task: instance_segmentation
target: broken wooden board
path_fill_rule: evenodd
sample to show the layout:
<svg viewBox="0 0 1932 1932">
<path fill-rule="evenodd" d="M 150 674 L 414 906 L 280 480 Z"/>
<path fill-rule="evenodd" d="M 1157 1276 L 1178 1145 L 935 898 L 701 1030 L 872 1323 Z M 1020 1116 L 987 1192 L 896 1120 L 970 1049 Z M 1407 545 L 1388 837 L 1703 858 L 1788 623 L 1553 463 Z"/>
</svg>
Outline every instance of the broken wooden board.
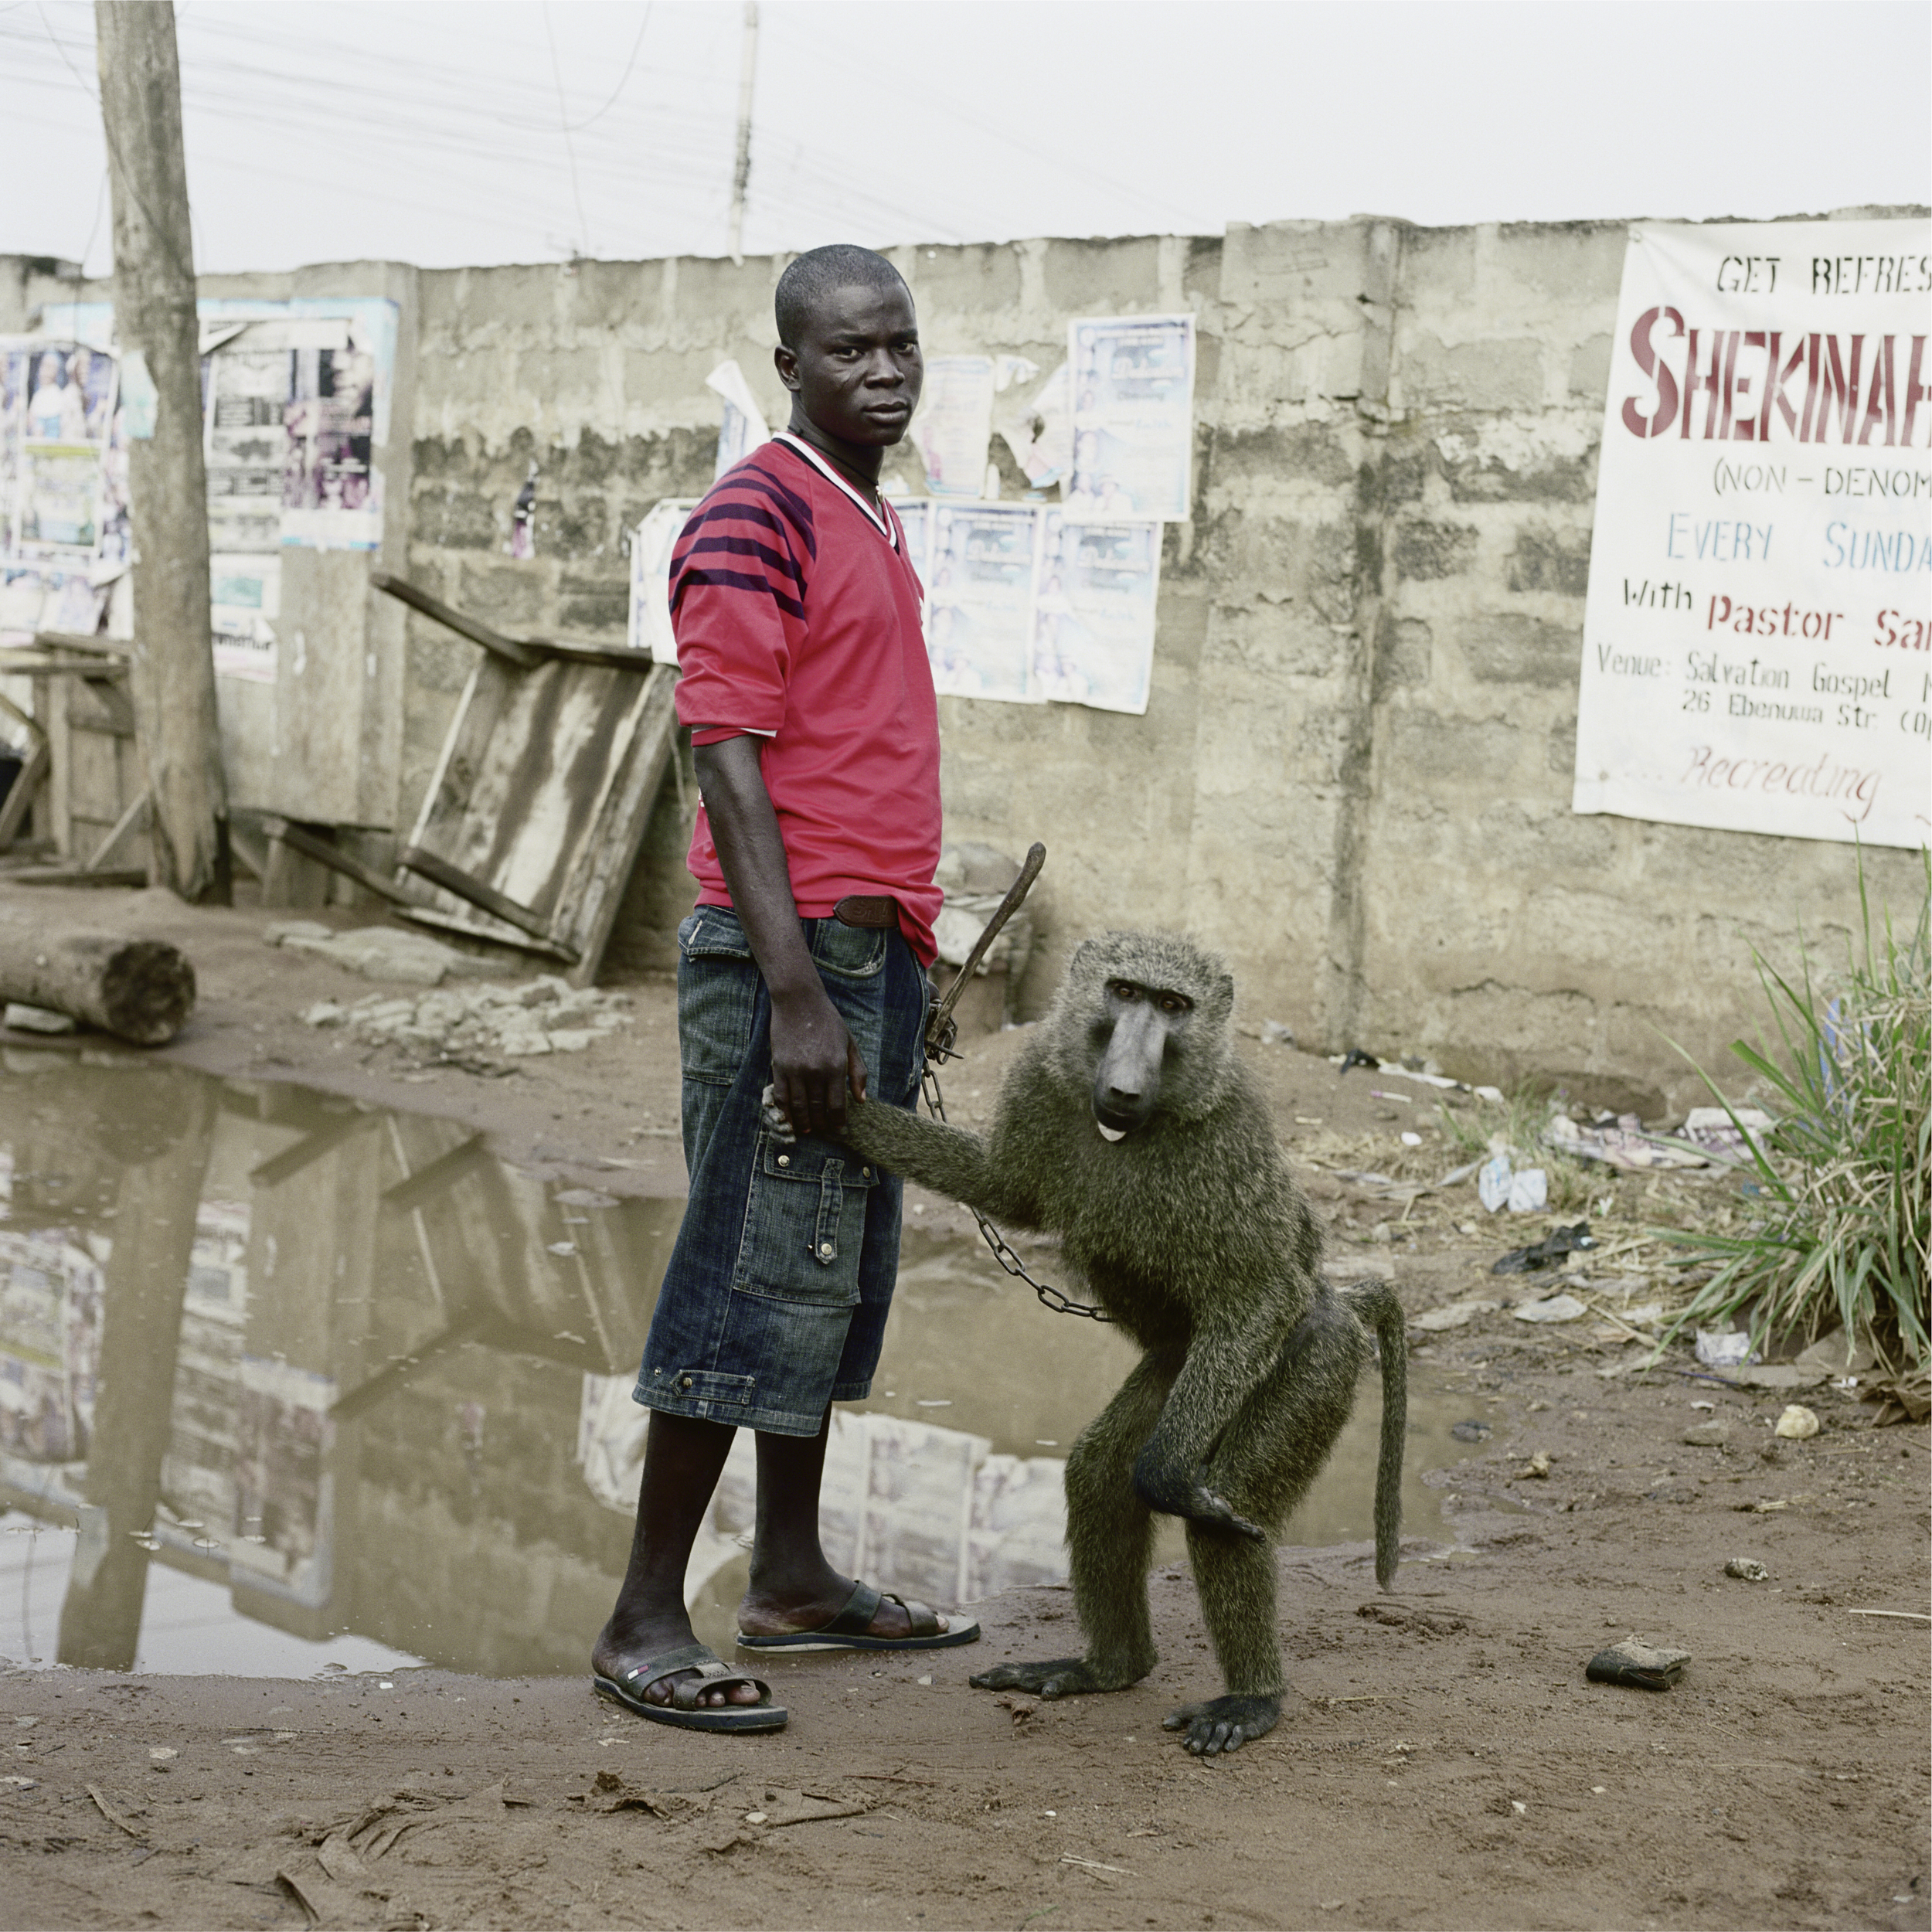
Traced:
<svg viewBox="0 0 1932 1932">
<path fill-rule="evenodd" d="M 642 661 L 591 664 L 553 656 L 526 668 L 492 651 L 476 663 L 448 734 L 418 821 L 401 855 L 404 916 L 423 923 L 535 952 L 566 964 L 573 985 L 594 984 L 621 900 L 677 740 L 674 668 Z"/>
</svg>

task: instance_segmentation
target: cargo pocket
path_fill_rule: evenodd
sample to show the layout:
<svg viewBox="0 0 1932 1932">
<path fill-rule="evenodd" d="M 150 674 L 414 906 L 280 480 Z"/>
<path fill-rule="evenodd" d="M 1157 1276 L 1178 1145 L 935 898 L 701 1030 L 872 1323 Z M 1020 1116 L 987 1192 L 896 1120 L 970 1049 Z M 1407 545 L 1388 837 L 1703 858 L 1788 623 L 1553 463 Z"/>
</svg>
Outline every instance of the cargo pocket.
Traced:
<svg viewBox="0 0 1932 1932">
<path fill-rule="evenodd" d="M 750 1048 L 760 978 L 750 944 L 737 919 L 727 908 L 699 907 L 679 925 L 679 1026 L 682 1077 L 715 1086 L 731 1085 Z"/>
<path fill-rule="evenodd" d="M 811 1140 L 787 1145 L 761 1131 L 733 1290 L 771 1299 L 850 1307 L 859 1300 L 859 1271 L 869 1192 L 877 1183 L 878 1170 L 851 1151 Z"/>
</svg>

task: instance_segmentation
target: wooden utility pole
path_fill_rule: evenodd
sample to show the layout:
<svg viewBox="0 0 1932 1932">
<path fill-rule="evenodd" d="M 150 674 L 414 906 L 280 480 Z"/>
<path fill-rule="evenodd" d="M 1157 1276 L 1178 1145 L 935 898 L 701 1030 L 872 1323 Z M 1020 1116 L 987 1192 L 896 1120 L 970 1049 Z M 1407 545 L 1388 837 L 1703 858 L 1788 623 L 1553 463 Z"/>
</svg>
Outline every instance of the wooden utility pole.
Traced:
<svg viewBox="0 0 1932 1932">
<path fill-rule="evenodd" d="M 756 0 L 747 0 L 744 5 L 736 142 L 730 222 L 730 253 L 734 264 L 743 263 L 743 235 L 750 168 L 752 117 L 760 12 Z"/>
<path fill-rule="evenodd" d="M 182 126 L 179 70 L 172 0 L 95 0 L 97 62 L 112 191 L 116 325 L 124 359 L 141 356 L 158 399 L 152 436 L 129 443 L 135 647 L 133 696 L 151 806 L 152 879 L 191 902 L 230 900 L 227 798 L 220 759 L 210 628 L 209 562 L 196 287 Z"/>
</svg>

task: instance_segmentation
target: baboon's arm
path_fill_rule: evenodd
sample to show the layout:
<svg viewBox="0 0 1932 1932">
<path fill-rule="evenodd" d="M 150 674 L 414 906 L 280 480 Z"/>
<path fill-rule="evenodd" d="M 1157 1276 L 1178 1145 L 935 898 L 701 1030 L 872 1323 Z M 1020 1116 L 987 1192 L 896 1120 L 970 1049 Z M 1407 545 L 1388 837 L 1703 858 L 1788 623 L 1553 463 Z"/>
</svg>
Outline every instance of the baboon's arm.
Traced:
<svg viewBox="0 0 1932 1932">
<path fill-rule="evenodd" d="M 1260 1541 L 1267 1535 L 1263 1528 L 1239 1515 L 1206 1481 L 1207 1461 L 1232 1419 L 1275 1367 L 1289 1335 L 1306 1309 L 1303 1297 L 1270 1294 L 1245 1315 L 1198 1328 L 1155 1430 L 1134 1463 L 1134 1488 L 1151 1509 Z"/>
<path fill-rule="evenodd" d="M 995 1218 L 1027 1226 L 1038 1226 L 1038 1210 L 1026 1191 L 1004 1180 L 987 1143 L 971 1131 L 880 1102 L 855 1100 L 849 1104 L 845 1139 L 856 1151 L 901 1177 Z"/>
</svg>

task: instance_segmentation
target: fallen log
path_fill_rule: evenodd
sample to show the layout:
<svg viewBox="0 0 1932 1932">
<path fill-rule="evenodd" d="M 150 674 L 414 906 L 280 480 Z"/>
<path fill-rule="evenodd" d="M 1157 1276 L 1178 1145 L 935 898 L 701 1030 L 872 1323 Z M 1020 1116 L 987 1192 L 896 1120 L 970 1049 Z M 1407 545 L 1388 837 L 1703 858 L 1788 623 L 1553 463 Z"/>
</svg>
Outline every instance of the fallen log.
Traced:
<svg viewBox="0 0 1932 1932">
<path fill-rule="evenodd" d="M 171 1039 L 184 1023 L 195 1002 L 196 984 L 192 966 L 176 947 L 164 941 L 87 931 L 49 936 L 43 930 L 0 925 L 0 998 L 60 1012 L 138 1045 L 160 1045 Z"/>
</svg>

